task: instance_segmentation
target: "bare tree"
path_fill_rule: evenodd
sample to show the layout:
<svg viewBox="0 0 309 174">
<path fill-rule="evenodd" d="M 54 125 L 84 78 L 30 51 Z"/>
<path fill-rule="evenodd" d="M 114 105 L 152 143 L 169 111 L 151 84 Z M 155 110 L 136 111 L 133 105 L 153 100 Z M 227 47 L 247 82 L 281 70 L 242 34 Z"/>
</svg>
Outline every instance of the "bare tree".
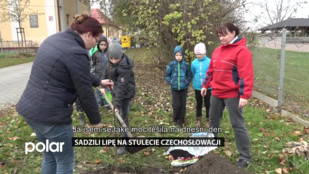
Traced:
<svg viewBox="0 0 309 174">
<path fill-rule="evenodd" d="M 28 13 L 25 12 L 29 9 L 29 5 L 30 1 L 28 0 L 0 0 L 0 3 L 4 4 L 8 4 L 0 7 L 2 12 L 2 18 L 1 22 L 7 21 L 16 22 L 18 23 L 18 28 L 16 28 L 18 45 L 19 47 L 24 48 L 26 45 L 26 39 L 25 35 L 24 28 L 22 28 L 22 22 L 28 17 Z"/>
<path fill-rule="evenodd" d="M 28 14 L 24 12 L 29 9 L 29 5 L 30 1 L 28 0 L 0 0 L 0 3 L 3 4 L 7 4 L 7 6 L 3 5 L 0 7 L 2 12 L 2 17 L 1 22 L 8 21 L 17 22 L 20 29 L 22 26 L 22 22 L 26 19 L 28 15 Z"/>
<path fill-rule="evenodd" d="M 274 24 L 284 20 L 292 17 L 296 13 L 299 8 L 302 8 L 302 5 L 306 4 L 308 2 L 304 0 L 279 0 L 273 1 L 265 0 L 261 2 L 252 2 L 253 6 L 259 7 L 262 11 L 261 10 L 261 14 L 255 15 L 255 22 L 257 22 L 260 20 L 264 20 L 266 24 Z"/>
</svg>

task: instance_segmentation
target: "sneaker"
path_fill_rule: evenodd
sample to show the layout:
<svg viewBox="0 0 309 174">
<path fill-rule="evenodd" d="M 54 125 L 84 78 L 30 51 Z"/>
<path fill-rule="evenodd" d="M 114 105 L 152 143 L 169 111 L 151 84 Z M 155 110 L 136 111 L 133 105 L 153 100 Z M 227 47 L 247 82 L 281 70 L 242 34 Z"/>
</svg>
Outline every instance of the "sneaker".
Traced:
<svg viewBox="0 0 309 174">
<path fill-rule="evenodd" d="M 120 156 L 121 156 L 128 152 L 125 148 L 126 147 L 121 146 L 123 147 L 118 147 L 117 150 L 117 155 Z"/>
<path fill-rule="evenodd" d="M 172 159 L 171 161 L 171 165 L 174 166 L 187 166 L 191 164 L 193 164 L 199 160 L 198 157 L 194 157 L 190 158 L 191 157 L 186 158 L 182 157 L 178 157 L 177 159 Z"/>
<path fill-rule="evenodd" d="M 239 159 L 236 164 L 236 166 L 240 168 L 243 167 L 247 167 L 249 165 L 250 161 L 243 159 Z"/>
<path fill-rule="evenodd" d="M 84 127 L 86 123 L 84 119 L 83 121 L 81 118 L 80 123 L 80 125 Z"/>
<path fill-rule="evenodd" d="M 177 127 L 179 128 L 183 128 L 183 124 L 178 124 Z"/>
</svg>

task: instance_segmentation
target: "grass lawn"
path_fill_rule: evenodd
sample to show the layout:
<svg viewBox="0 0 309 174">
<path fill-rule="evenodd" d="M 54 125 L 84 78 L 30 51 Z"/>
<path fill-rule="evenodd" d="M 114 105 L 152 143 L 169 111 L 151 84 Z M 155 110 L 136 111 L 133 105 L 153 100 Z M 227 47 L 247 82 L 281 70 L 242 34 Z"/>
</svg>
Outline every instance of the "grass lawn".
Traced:
<svg viewBox="0 0 309 174">
<path fill-rule="evenodd" d="M 250 105 L 243 110 L 251 140 L 251 154 L 253 159 L 247 170 L 257 174 L 266 173 L 273 173 L 280 168 L 289 171 L 289 173 L 301 174 L 309 171 L 309 162 L 302 156 L 291 155 L 282 153 L 282 150 L 287 142 L 303 140 L 309 142 L 309 136 L 303 126 L 291 120 L 273 113 L 270 108 L 261 102 L 255 99 L 250 99 Z M 170 88 L 164 80 L 164 71 L 156 68 L 152 65 L 153 55 L 147 49 L 139 49 L 135 50 L 128 50 L 127 54 L 134 58 L 135 66 L 135 73 L 137 88 L 136 95 L 132 103 L 130 114 L 130 126 L 138 128 L 156 126 L 162 126 L 170 130 L 172 126 L 172 121 L 171 117 L 172 113 Z M 127 154 L 116 159 L 114 155 L 115 151 L 115 147 L 75 147 L 75 156 L 76 164 L 74 173 L 82 174 L 87 173 L 103 173 L 103 171 L 114 170 L 116 166 L 121 171 L 127 171 L 133 173 L 146 173 L 146 169 L 159 168 L 162 173 L 170 173 L 176 169 L 171 167 L 167 156 L 164 155 L 167 149 L 166 147 L 150 147 L 140 152 L 133 154 Z M 36 137 L 31 135 L 33 131 L 16 112 L 13 107 L 1 112 L 0 119 L 0 129 L 3 135 L 0 138 L 0 161 L 4 161 L 5 164 L 0 165 L 0 173 L 16 173 L 23 174 L 34 173 L 39 173 L 42 157 L 41 153 L 35 152 L 25 155 L 25 142 L 37 142 Z M 233 135 L 233 131 L 230 124 L 227 112 L 224 112 L 221 127 L 223 131 L 219 135 L 225 138 L 225 147 L 221 147 L 213 152 L 228 159 L 234 164 L 238 158 L 238 155 Z M 186 126 L 191 127 L 195 127 L 195 102 L 193 89 L 189 89 L 187 104 Z M 171 133 L 148 132 L 133 133 L 134 136 L 144 135 L 150 137 L 188 137 L 189 133 Z M 114 126 L 114 119 L 113 115 L 102 108 L 102 113 L 103 123 L 108 127 Z M 114 137 L 115 133 L 95 133 L 91 134 L 75 133 L 76 137 Z M 79 118 L 76 112 L 73 112 L 73 127 L 79 126 Z"/>
<path fill-rule="evenodd" d="M 309 53 L 305 52 L 286 51 L 285 65 L 283 94 L 284 98 L 283 103 L 285 109 L 300 115 L 301 116 L 309 121 L 309 57 Z M 276 49 L 264 48 L 255 48 L 251 49 L 253 57 L 255 78 L 255 90 L 259 91 L 264 94 L 273 98 L 278 99 L 279 76 L 280 72 L 280 60 L 281 50 Z"/>
<path fill-rule="evenodd" d="M 0 54 L 0 68 L 2 68 L 15 65 L 31 62 L 33 61 L 35 56 L 34 54 L 27 53 L 23 54 L 25 53 L 3 53 L 5 54 Z"/>
</svg>

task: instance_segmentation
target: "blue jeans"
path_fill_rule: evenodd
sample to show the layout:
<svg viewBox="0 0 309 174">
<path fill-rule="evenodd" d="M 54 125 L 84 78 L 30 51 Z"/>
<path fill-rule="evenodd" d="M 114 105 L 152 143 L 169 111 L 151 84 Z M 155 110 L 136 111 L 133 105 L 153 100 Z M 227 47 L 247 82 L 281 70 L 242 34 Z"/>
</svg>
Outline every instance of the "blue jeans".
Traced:
<svg viewBox="0 0 309 174">
<path fill-rule="evenodd" d="M 48 139 L 50 143 L 54 142 L 57 143 L 64 142 L 63 149 L 62 147 L 62 152 L 47 152 L 45 151 L 41 170 L 41 174 L 72 174 L 74 167 L 75 162 L 74 159 L 74 150 L 72 144 L 72 139 L 73 135 L 72 124 L 66 125 L 47 125 L 32 121 L 24 117 L 25 120 L 34 130 L 39 141 L 45 143 Z"/>
<path fill-rule="evenodd" d="M 130 105 L 130 101 L 132 100 L 128 99 L 126 99 L 122 101 L 122 105 L 120 109 L 119 107 L 120 114 L 128 129 L 129 127 L 129 117 Z M 128 135 L 125 132 L 121 135 L 125 138 L 129 136 Z"/>
<path fill-rule="evenodd" d="M 100 91 L 99 89 L 95 89 L 95 96 L 97 103 L 97 104 L 100 109 L 100 106 L 104 106 L 108 105 L 107 101 L 104 99 L 103 95 Z"/>
</svg>

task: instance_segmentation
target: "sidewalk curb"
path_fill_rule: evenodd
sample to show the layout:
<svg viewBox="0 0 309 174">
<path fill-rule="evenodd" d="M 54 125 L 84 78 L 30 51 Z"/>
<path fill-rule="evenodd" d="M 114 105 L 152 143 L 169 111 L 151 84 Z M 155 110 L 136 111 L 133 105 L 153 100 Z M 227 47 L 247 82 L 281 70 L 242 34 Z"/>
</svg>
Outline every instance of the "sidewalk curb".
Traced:
<svg viewBox="0 0 309 174">
<path fill-rule="evenodd" d="M 256 91 L 253 91 L 252 94 L 252 96 L 256 98 L 265 102 L 275 109 L 277 108 L 278 102 L 278 101 L 263 94 Z M 295 121 L 307 127 L 309 127 L 309 122 L 301 118 L 300 117 L 300 116 L 293 114 L 285 110 L 281 110 L 281 115 L 284 116 L 291 118 Z"/>
</svg>

